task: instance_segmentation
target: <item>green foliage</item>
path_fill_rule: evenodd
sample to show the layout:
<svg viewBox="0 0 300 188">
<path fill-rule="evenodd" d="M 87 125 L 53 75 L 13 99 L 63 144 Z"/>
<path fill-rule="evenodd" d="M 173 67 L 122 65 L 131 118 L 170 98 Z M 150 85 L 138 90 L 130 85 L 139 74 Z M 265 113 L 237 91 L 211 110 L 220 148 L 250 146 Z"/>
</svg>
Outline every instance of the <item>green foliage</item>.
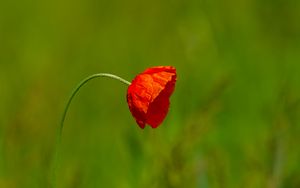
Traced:
<svg viewBox="0 0 300 188">
<path fill-rule="evenodd" d="M 254 188 L 300 187 L 300 118 L 300 29 L 299 25 L 300 11 L 300 1 L 219 0 L 211 1 L 206 0 L 168 1 L 81 0 L 27 1 L 0 1 L 0 187 L 17 188 L 47 187 L 50 182 L 56 133 L 66 100 L 74 86 L 87 75 L 100 72 L 109 72 L 130 80 L 145 68 L 157 65 L 174 65 L 178 71 L 178 80 L 175 92 L 171 99 L 171 109 L 163 125 L 156 129 L 147 127 L 142 131 L 135 123 L 126 104 L 126 86 L 113 80 L 99 79 L 90 82 L 75 98 L 68 113 L 63 131 L 62 150 L 58 171 L 58 187 L 107 187 L 130 188 L 192 187 L 211 188 L 224 187 L 233 188 L 237 187 Z"/>
</svg>

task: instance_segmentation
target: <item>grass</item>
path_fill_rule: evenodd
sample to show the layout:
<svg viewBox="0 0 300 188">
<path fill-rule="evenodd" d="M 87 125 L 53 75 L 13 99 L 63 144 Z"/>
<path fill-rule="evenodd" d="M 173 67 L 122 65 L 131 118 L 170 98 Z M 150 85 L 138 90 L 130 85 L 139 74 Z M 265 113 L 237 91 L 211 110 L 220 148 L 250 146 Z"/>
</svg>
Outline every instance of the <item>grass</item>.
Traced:
<svg viewBox="0 0 300 188">
<path fill-rule="evenodd" d="M 0 3 L 0 187 L 48 187 L 50 179 L 56 133 L 66 100 L 73 87 L 84 77 L 99 72 L 108 72 L 129 80 L 147 67 L 158 65 L 174 65 L 178 72 L 178 80 L 174 94 L 171 99 L 171 109 L 163 125 L 157 129 L 148 128 L 141 130 L 135 123 L 126 104 L 126 87 L 112 80 L 93 80 L 79 94 L 73 102 L 67 117 L 62 140 L 62 153 L 58 171 L 58 187 L 210 187 L 279 187 L 299 187 L 300 153 L 299 146 L 300 118 L 300 76 L 300 30 L 298 22 L 300 15 L 300 3 L 292 1 L 239 1 L 235 0 L 197 1 L 159 1 L 139 2 L 131 0 L 97 1 L 59 1 L 43 2 L 14 0 Z"/>
</svg>

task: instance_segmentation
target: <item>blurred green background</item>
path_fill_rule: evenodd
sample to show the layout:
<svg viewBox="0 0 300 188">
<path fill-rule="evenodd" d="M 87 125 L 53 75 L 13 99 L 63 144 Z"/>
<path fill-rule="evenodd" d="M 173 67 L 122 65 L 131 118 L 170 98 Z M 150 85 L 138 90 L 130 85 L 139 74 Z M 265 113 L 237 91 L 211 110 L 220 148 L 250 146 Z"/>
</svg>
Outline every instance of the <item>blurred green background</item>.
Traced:
<svg viewBox="0 0 300 188">
<path fill-rule="evenodd" d="M 136 124 L 128 109 L 126 101 L 126 86 L 116 81 L 104 78 L 92 81 L 84 87 L 72 103 L 63 132 L 62 151 L 57 172 L 59 187 L 77 187 L 158 188 L 162 187 L 239 188 L 296 188 L 300 186 L 300 1 L 294 0 L 172 0 L 167 1 L 107 0 L 60 0 L 46 1 L 30 0 L 26 1 L 16 0 L 6 1 L 0 0 L 0 188 L 47 188 L 50 182 L 56 133 L 65 103 L 71 91 L 78 82 L 90 74 L 101 72 L 109 72 L 129 80 L 148 67 L 159 65 L 172 65 L 177 68 L 178 80 L 171 104 L 170 112 L 162 125 L 156 129 L 147 127 L 142 131 Z"/>
</svg>

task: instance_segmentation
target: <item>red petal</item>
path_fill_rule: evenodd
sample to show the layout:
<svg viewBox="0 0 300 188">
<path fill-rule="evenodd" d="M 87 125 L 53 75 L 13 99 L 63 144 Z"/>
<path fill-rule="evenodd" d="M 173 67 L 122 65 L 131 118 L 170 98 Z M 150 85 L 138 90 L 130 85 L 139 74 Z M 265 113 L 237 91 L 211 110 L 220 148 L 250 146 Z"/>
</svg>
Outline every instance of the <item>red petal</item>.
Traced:
<svg viewBox="0 0 300 188">
<path fill-rule="evenodd" d="M 170 66 L 160 66 L 158 67 L 148 68 L 142 73 L 136 76 L 128 88 L 127 97 L 127 101 L 131 112 L 140 127 L 144 128 L 146 124 L 149 124 L 153 129 L 160 125 L 166 116 L 169 108 L 169 98 L 174 90 L 176 79 L 176 69 Z"/>
</svg>

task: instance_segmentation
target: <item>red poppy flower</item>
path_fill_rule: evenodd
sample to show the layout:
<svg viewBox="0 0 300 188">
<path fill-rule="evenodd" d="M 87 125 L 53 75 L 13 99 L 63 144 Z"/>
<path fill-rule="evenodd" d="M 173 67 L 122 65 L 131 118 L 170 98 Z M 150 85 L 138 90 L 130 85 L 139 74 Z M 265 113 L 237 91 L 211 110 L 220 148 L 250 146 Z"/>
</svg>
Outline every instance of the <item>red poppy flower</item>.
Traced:
<svg viewBox="0 0 300 188">
<path fill-rule="evenodd" d="M 135 77 L 130 85 L 129 85 L 127 93 L 127 100 L 129 108 L 136 121 L 141 128 L 144 128 L 147 123 L 153 128 L 158 127 L 162 122 L 166 116 L 169 108 L 169 99 L 174 90 L 175 86 L 176 78 L 176 69 L 171 66 L 159 66 L 146 69 L 146 70 Z"/>
</svg>

